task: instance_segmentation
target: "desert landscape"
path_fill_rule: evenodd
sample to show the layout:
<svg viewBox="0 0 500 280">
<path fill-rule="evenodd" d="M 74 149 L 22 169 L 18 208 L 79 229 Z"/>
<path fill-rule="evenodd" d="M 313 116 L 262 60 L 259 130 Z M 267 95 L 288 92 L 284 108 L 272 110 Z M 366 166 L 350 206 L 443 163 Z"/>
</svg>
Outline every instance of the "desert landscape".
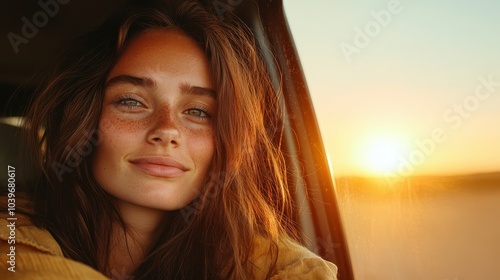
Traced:
<svg viewBox="0 0 500 280">
<path fill-rule="evenodd" d="M 418 176 L 396 181 L 381 177 L 344 177 L 336 179 L 336 188 L 356 279 L 363 280 L 402 279 L 409 280 L 432 279 L 440 280 L 497 279 L 500 274 L 500 189 L 500 172 L 449 176 Z"/>
</svg>

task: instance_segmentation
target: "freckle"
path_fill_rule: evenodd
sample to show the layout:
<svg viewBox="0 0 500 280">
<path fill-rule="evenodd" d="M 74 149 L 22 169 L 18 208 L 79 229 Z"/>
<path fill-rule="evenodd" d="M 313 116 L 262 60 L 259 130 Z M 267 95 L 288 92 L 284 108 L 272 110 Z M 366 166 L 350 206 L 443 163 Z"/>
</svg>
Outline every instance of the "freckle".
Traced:
<svg viewBox="0 0 500 280">
<path fill-rule="evenodd" d="M 122 118 L 114 118 L 110 120 L 108 119 L 106 123 L 108 128 L 112 130 L 120 133 L 122 132 L 126 133 L 134 131 L 134 128 L 138 126 L 141 122 L 141 121 Z"/>
<path fill-rule="evenodd" d="M 102 119 L 101 119 L 100 123 L 100 127 L 98 127 L 102 130 L 106 130 L 112 127 L 112 124 L 110 119 L 108 118 L 104 118 Z"/>
</svg>

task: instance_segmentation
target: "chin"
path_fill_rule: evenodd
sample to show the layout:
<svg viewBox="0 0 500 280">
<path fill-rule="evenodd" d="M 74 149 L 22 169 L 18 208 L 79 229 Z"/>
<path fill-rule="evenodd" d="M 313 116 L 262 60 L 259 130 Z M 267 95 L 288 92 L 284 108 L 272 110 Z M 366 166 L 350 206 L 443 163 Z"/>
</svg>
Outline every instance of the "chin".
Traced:
<svg viewBox="0 0 500 280">
<path fill-rule="evenodd" d="M 171 211 L 178 210 L 185 207 L 194 201 L 198 193 L 187 194 L 182 192 L 165 192 L 165 190 L 160 190 L 158 191 L 151 192 L 147 195 L 138 195 L 133 199 L 137 202 L 135 204 L 139 205 L 143 207 L 148 208 L 166 211 Z"/>
</svg>

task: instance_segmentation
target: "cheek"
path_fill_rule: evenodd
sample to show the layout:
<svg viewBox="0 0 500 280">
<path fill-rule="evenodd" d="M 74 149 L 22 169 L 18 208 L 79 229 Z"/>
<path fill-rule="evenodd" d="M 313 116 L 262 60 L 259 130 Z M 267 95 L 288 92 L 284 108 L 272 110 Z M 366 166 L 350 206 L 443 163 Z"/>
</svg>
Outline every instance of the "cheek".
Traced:
<svg viewBox="0 0 500 280">
<path fill-rule="evenodd" d="M 197 161 L 199 165 L 204 165 L 204 169 L 207 169 L 209 164 L 210 164 L 213 157 L 215 147 L 212 130 L 208 130 L 196 131 L 187 134 L 187 141 L 189 141 L 188 145 L 193 158 Z"/>
<path fill-rule="evenodd" d="M 109 117 L 104 112 L 99 123 L 99 134 L 103 135 L 103 139 L 108 139 L 117 138 L 122 135 L 134 135 L 138 133 L 140 129 L 144 130 L 145 124 L 137 120 L 133 120 L 115 117 Z"/>
<path fill-rule="evenodd" d="M 95 167 L 102 169 L 107 167 L 107 165 L 112 165 L 112 160 L 119 156 L 137 141 L 137 139 L 141 134 L 138 128 L 141 126 L 137 121 L 133 121 L 106 117 L 103 113 L 103 116 L 99 122 L 98 132 L 100 144 L 97 146 L 93 161 Z"/>
<path fill-rule="evenodd" d="M 115 146 L 118 150 L 123 143 L 120 143 L 128 138 L 123 137 L 123 132 L 119 125 L 115 122 L 113 122 L 108 119 L 105 119 L 99 123 L 99 136 L 102 144 L 98 147 L 97 152 L 98 155 L 102 155 L 107 154 L 107 155 L 112 154 Z"/>
</svg>

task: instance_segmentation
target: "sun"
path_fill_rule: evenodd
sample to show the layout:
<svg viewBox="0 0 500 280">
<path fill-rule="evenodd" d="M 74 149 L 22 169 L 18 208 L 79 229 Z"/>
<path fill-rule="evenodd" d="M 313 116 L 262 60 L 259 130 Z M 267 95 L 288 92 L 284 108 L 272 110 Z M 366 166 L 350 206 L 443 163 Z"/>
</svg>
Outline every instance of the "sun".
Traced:
<svg viewBox="0 0 500 280">
<path fill-rule="evenodd" d="M 373 138 L 366 142 L 366 144 L 361 154 L 361 158 L 365 169 L 371 173 L 374 173 L 379 175 L 383 175 L 395 172 L 400 164 L 405 148 L 404 141 L 394 136 L 381 136 Z"/>
</svg>

